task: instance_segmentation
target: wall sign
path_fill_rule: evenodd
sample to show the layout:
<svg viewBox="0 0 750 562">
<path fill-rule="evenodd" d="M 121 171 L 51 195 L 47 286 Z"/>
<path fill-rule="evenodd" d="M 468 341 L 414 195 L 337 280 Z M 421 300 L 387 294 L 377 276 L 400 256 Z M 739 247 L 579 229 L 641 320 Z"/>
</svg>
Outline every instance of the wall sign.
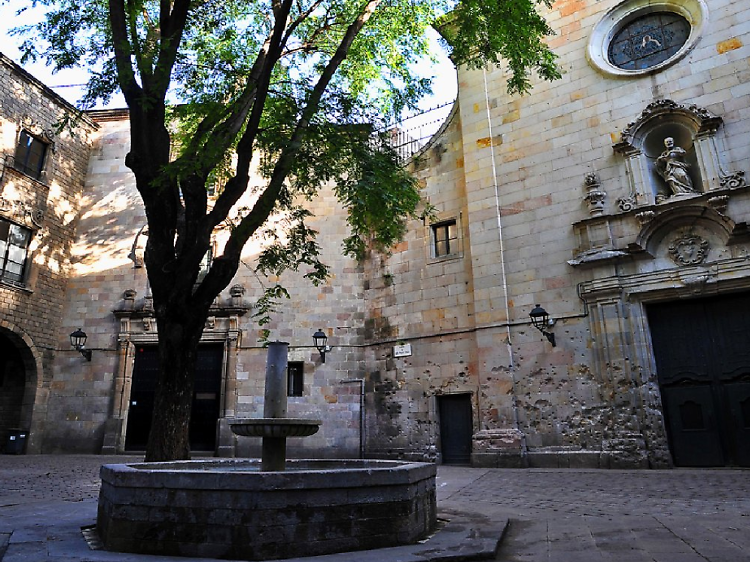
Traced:
<svg viewBox="0 0 750 562">
<path fill-rule="evenodd" d="M 393 350 L 393 354 L 394 358 L 407 357 L 412 355 L 412 351 L 411 344 L 405 344 L 399 345 L 394 346 Z"/>
</svg>

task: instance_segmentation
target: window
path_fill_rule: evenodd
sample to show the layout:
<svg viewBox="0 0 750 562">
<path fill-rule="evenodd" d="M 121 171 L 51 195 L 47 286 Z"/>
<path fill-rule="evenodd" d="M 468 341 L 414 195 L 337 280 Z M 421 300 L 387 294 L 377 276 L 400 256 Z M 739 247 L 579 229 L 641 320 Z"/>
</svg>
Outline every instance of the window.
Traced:
<svg viewBox="0 0 750 562">
<path fill-rule="evenodd" d="M 664 69 L 682 59 L 697 43 L 704 30 L 708 15 L 706 3 L 702 0 L 624 0 L 606 13 L 592 29 L 587 50 L 588 63 L 607 75 L 637 77 Z"/>
<path fill-rule="evenodd" d="M 678 14 L 670 12 L 655 12 L 638 18 L 628 23 L 615 33 L 609 46 L 608 53 L 610 62 L 619 68 L 630 70 L 639 70 L 651 68 L 671 58 L 686 42 L 690 33 L 690 25 L 686 19 Z"/>
<path fill-rule="evenodd" d="M 16 151 L 14 161 L 14 168 L 37 180 L 41 177 L 48 145 L 30 134 L 26 131 L 22 129 Z"/>
<path fill-rule="evenodd" d="M 16 284 L 24 284 L 28 247 L 31 236 L 31 231 L 27 229 L 4 220 L 0 219 L 0 280 Z"/>
<path fill-rule="evenodd" d="M 448 220 L 432 225 L 432 230 L 434 246 L 434 257 L 442 257 L 458 253 L 458 245 L 457 224 L 455 220 Z"/>
<path fill-rule="evenodd" d="M 303 395 L 303 380 L 304 362 L 288 362 L 287 375 L 288 377 L 287 396 L 294 397 L 299 397 Z"/>
</svg>

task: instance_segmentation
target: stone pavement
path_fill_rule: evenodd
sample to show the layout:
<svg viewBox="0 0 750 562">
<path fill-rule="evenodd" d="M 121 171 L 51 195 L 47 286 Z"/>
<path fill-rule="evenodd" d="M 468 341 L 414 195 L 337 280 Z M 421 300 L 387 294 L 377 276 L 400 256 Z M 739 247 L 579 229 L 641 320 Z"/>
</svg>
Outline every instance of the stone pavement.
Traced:
<svg viewBox="0 0 750 562">
<path fill-rule="evenodd" d="M 646 471 L 477 469 L 443 466 L 438 471 L 438 503 L 442 529 L 421 545 L 300 559 L 306 562 L 409 562 L 477 560 L 516 562 L 644 562 L 750 562 L 750 470 L 690 470 Z M 205 559 L 192 559 L 124 554 L 91 549 L 80 530 L 95 524 L 99 465 L 140 460 L 134 457 L 74 456 L 0 456 L 0 562 L 168 562 Z"/>
</svg>

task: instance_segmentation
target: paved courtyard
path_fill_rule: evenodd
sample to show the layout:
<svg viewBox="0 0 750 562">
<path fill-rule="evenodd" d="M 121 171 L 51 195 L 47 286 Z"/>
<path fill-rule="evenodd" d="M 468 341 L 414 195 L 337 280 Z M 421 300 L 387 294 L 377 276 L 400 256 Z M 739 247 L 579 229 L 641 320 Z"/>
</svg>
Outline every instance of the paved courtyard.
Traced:
<svg viewBox="0 0 750 562">
<path fill-rule="evenodd" d="M 599 470 L 502 470 L 441 466 L 438 472 L 438 499 L 441 518 L 461 523 L 444 529 L 419 552 L 403 547 L 385 550 L 317 557 L 314 562 L 414 562 L 430 560 L 494 560 L 512 562 L 587 562 L 591 561 L 656 562 L 750 562 L 750 470 L 603 471 Z M 73 456 L 20 456 L 0 455 L 0 561 L 5 562 L 49 561 L 62 562 L 154 562 L 178 560 L 174 558 L 122 554 L 91 550 L 81 535 L 81 528 L 95 523 L 99 465 L 103 463 L 139 460 L 133 457 Z M 488 553 L 487 546 L 503 536 L 496 554 Z M 456 548 L 457 541 L 451 535 L 463 528 L 463 546 Z M 466 542 L 485 545 L 484 549 L 465 549 Z"/>
</svg>

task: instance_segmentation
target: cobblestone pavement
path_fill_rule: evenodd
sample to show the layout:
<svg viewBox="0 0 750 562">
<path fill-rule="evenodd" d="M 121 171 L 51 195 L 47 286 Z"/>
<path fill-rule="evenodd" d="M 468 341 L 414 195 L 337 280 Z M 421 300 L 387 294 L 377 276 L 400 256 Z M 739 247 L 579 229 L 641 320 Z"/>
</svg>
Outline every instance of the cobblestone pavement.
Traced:
<svg viewBox="0 0 750 562">
<path fill-rule="evenodd" d="M 441 467 L 440 475 L 444 489 L 441 493 L 441 506 L 468 509 L 491 518 L 509 517 L 510 523 L 501 544 L 497 560 L 520 562 L 586 562 L 590 561 L 657 562 L 750 562 L 750 470 L 688 470 L 682 469 L 658 471 L 580 470 L 487 470 Z"/>
<path fill-rule="evenodd" d="M 440 466 L 438 473 L 438 504 L 442 515 L 462 514 L 499 538 L 509 520 L 495 560 L 507 562 L 750 562 L 750 470 L 674 470 L 660 471 L 576 470 L 506 470 Z M 0 455 L 0 562 L 101 562 L 160 562 L 180 559 L 91 551 L 81 537 L 80 527 L 94 524 L 99 483 L 98 474 L 100 464 L 138 461 L 138 457 L 68 456 L 20 456 Z M 416 560 L 397 548 L 314 558 L 316 562 L 395 562 Z M 456 560 L 477 558 L 451 557 Z"/>
</svg>

